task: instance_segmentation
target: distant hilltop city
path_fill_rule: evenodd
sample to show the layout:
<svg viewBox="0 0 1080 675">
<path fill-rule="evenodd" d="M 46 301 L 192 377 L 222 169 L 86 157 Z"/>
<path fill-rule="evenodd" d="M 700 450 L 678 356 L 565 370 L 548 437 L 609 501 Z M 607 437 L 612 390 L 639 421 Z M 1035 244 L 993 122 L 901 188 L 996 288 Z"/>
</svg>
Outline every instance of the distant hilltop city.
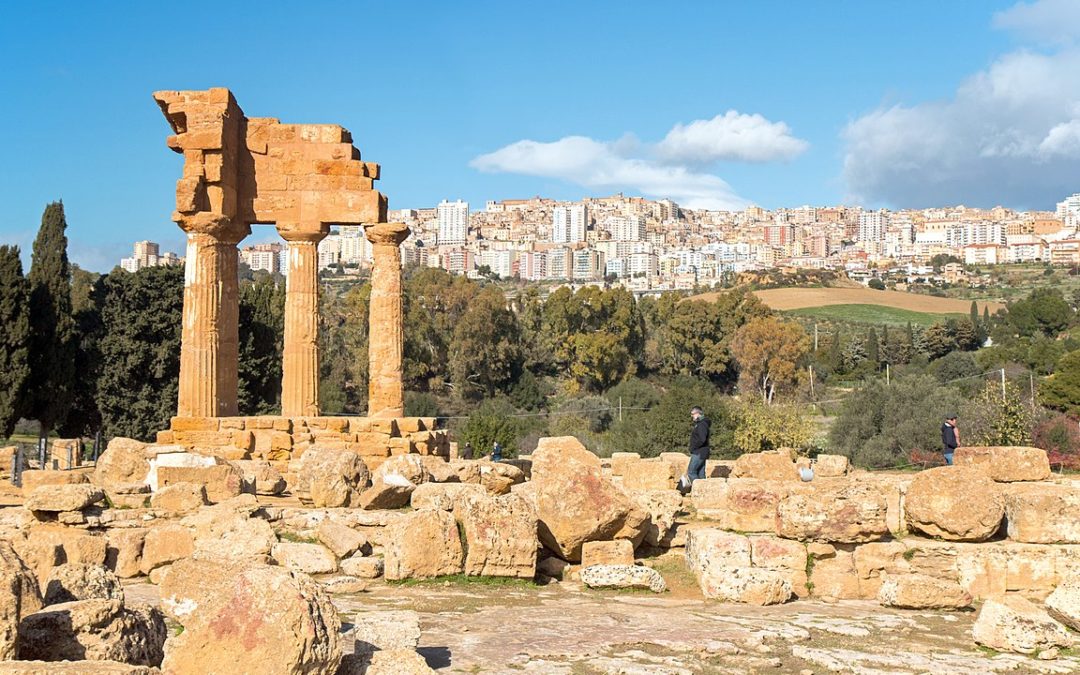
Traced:
<svg viewBox="0 0 1080 675">
<path fill-rule="evenodd" d="M 780 267 L 836 270 L 867 283 L 877 270 L 900 268 L 914 275 L 932 273 L 927 263 L 941 255 L 969 265 L 1039 262 L 1064 265 L 1080 265 L 1080 192 L 1058 203 L 1055 211 L 1017 211 L 1001 207 L 989 209 L 957 207 L 890 211 L 841 206 L 784 208 L 771 211 L 754 206 L 738 211 L 690 210 L 668 199 L 655 200 L 618 195 L 565 202 L 542 198 L 487 202 L 483 211 L 472 211 L 468 202 L 444 200 L 435 208 L 391 210 L 387 219 L 408 224 L 413 234 L 402 246 L 403 264 L 442 268 L 453 274 L 571 283 L 606 281 L 640 292 L 687 289 L 713 284 L 733 274 Z M 319 266 L 345 275 L 362 273 L 371 267 L 372 249 L 359 226 L 338 226 L 319 244 Z M 253 270 L 286 273 L 286 243 L 249 245 L 239 251 L 240 260 Z M 182 257 L 161 251 L 155 242 L 136 242 L 133 256 L 120 261 L 124 270 L 135 271 L 143 267 L 183 263 Z"/>
</svg>

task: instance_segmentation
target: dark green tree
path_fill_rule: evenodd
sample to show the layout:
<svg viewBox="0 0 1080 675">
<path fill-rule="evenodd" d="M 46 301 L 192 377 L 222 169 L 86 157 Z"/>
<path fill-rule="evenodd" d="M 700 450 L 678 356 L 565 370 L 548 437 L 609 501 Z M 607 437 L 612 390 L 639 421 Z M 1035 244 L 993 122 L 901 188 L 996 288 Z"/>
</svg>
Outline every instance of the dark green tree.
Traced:
<svg viewBox="0 0 1080 675">
<path fill-rule="evenodd" d="M 23 275 L 18 246 L 0 246 L 0 324 L 3 328 L 0 332 L 0 438 L 6 438 L 10 436 L 26 405 L 25 397 L 27 380 L 30 374 L 29 353 L 31 335 L 30 330 L 29 283 Z"/>
<path fill-rule="evenodd" d="M 97 401 L 97 382 L 103 367 L 100 351 L 102 328 L 100 312 L 94 301 L 94 290 L 101 275 L 84 270 L 72 264 L 72 306 L 76 329 L 75 333 L 76 339 L 75 369 L 78 374 L 73 383 L 72 404 L 66 419 L 59 427 L 59 433 L 65 437 L 93 436 L 101 427 L 101 416 Z"/>
<path fill-rule="evenodd" d="M 239 297 L 239 365 L 238 400 L 240 413 L 246 415 L 267 415 L 280 410 L 281 377 L 284 316 L 285 288 L 284 281 L 263 272 L 255 274 L 254 282 L 242 282 Z"/>
<path fill-rule="evenodd" d="M 459 394 L 464 398 L 492 397 L 497 391 L 507 392 L 521 371 L 524 356 L 520 340 L 521 335 L 516 315 L 508 309 L 503 293 L 493 286 L 487 286 L 472 298 L 453 332 L 449 353 L 451 378 Z"/>
<path fill-rule="evenodd" d="M 689 413 L 692 406 L 701 406 L 711 422 L 711 443 L 713 457 L 730 458 L 738 454 L 734 447 L 734 424 L 728 407 L 718 389 L 710 382 L 692 378 L 680 378 L 665 391 L 657 403 L 646 411 L 626 412 L 622 422 L 615 422 L 612 427 L 612 446 L 615 451 L 639 452 L 643 457 L 654 457 L 663 452 L 686 452 L 692 424 Z"/>
<path fill-rule="evenodd" d="M 74 383 L 76 376 L 76 329 L 72 311 L 71 286 L 71 272 L 67 255 L 66 221 L 62 202 L 53 202 L 45 208 L 39 230 L 33 246 L 31 269 L 28 276 L 30 285 L 30 323 L 31 327 L 29 401 L 28 416 L 38 420 L 42 437 L 63 423 L 71 407 L 74 394 Z"/>
<path fill-rule="evenodd" d="M 876 368 L 881 363 L 880 352 L 880 347 L 878 337 L 875 329 L 871 327 L 868 331 L 866 338 L 865 348 L 866 352 L 866 359 Z"/>
<path fill-rule="evenodd" d="M 1044 335 L 1048 337 L 1054 337 L 1066 329 L 1075 317 L 1075 313 L 1058 288 L 1036 288 L 1026 298 L 1010 303 L 1007 308 L 1007 320 L 1019 335 L 1024 336 Z"/>
<path fill-rule="evenodd" d="M 1080 350 L 1066 353 L 1058 363 L 1055 373 L 1043 383 L 1039 393 L 1043 404 L 1048 407 L 1074 415 L 1080 414 Z"/>
<path fill-rule="evenodd" d="M 184 270 L 179 266 L 145 268 L 133 274 L 117 269 L 101 279 L 95 291 L 95 303 L 100 309 L 102 328 L 100 351 L 103 367 L 98 378 L 97 395 L 104 431 L 109 436 L 123 436 L 152 441 L 156 431 L 167 428 L 177 406 Z"/>
</svg>

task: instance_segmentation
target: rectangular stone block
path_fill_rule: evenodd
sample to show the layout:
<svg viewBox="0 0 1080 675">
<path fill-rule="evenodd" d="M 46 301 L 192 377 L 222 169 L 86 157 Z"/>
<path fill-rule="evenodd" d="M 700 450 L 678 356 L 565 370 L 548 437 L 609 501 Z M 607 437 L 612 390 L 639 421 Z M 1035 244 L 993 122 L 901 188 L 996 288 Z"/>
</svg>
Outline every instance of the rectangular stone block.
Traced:
<svg viewBox="0 0 1080 675">
<path fill-rule="evenodd" d="M 170 427 L 173 432 L 190 432 L 219 431 L 219 419 L 211 417 L 172 417 Z"/>
<path fill-rule="evenodd" d="M 257 416 L 259 417 L 247 417 L 245 423 L 247 429 L 252 429 L 265 430 L 272 429 L 275 418 L 271 417 Z"/>
<path fill-rule="evenodd" d="M 392 419 L 376 418 L 370 418 L 369 420 L 372 433 L 373 432 L 386 434 L 390 436 L 394 436 L 398 435 L 398 430 L 396 420 Z"/>
<path fill-rule="evenodd" d="M 749 536 L 751 547 L 751 562 L 753 567 L 777 571 L 792 584 L 793 593 L 800 597 L 808 596 L 807 555 L 806 546 L 800 542 L 772 536 Z"/>
<path fill-rule="evenodd" d="M 223 446 L 232 444 L 232 433 L 228 431 L 173 431 L 175 443 L 186 446 Z"/>
<path fill-rule="evenodd" d="M 273 419 L 271 428 L 276 431 L 292 433 L 293 429 L 293 422 L 291 419 L 283 417 L 277 417 Z"/>
<path fill-rule="evenodd" d="M 247 453 L 253 452 L 255 449 L 255 435 L 250 431 L 242 430 L 244 431 L 234 431 L 232 435 L 232 445 L 237 448 L 242 450 Z"/>
<path fill-rule="evenodd" d="M 688 454 L 672 452 L 663 452 L 658 457 L 670 464 L 675 475 L 676 479 L 687 473 L 690 458 Z"/>
<path fill-rule="evenodd" d="M 613 476 L 623 476 L 627 466 L 641 460 L 640 453 L 624 452 L 613 452 L 610 458 L 610 464 Z"/>
<path fill-rule="evenodd" d="M 219 419 L 220 430 L 241 430 L 245 429 L 246 422 L 246 418 L 242 417 L 223 417 Z"/>
<path fill-rule="evenodd" d="M 581 564 L 582 568 L 594 565 L 634 565 L 634 547 L 632 542 L 628 540 L 614 540 L 612 541 L 594 541 L 586 542 L 582 545 Z"/>
<path fill-rule="evenodd" d="M 1009 484 L 1005 490 L 1007 532 L 1010 539 L 1018 542 L 1052 544 L 1080 544 L 1080 488 L 1064 484 L 1036 483 Z"/>
<path fill-rule="evenodd" d="M 397 419 L 397 425 L 400 432 L 404 434 L 407 433 L 418 432 L 423 430 L 423 425 L 420 418 L 414 417 L 403 417 Z"/>
<path fill-rule="evenodd" d="M 724 529 L 745 532 L 775 533 L 778 503 L 792 490 L 792 483 L 785 481 L 776 481 L 741 478 L 707 479 L 694 481 L 691 497 L 700 517 L 715 521 L 718 526 Z"/>
<path fill-rule="evenodd" d="M 397 437 L 389 439 L 389 449 L 391 455 L 402 455 L 414 453 L 416 449 L 412 441 L 407 438 Z"/>
<path fill-rule="evenodd" d="M 239 495 L 244 492 L 253 492 L 253 488 L 244 481 L 243 472 L 235 466 L 230 464 L 222 464 L 213 466 L 199 467 L 179 467 L 161 466 L 157 468 L 157 479 L 159 488 L 180 483 L 193 483 L 203 485 L 206 490 L 207 499 L 212 502 L 219 502 Z"/>
<path fill-rule="evenodd" d="M 676 468 L 671 463 L 662 458 L 658 458 L 628 463 L 623 467 L 622 484 L 625 489 L 636 491 L 662 490 L 675 489 L 677 480 Z"/>
<path fill-rule="evenodd" d="M 158 431 L 156 434 L 156 443 L 166 445 L 170 445 L 175 443 L 175 439 L 174 435 L 172 431 Z"/>
</svg>

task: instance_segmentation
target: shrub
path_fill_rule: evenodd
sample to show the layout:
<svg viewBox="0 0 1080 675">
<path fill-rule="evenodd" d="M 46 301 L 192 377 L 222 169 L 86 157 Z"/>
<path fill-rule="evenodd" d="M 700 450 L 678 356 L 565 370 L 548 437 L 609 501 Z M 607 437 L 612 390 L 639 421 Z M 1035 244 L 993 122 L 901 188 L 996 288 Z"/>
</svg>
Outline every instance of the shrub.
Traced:
<svg viewBox="0 0 1080 675">
<path fill-rule="evenodd" d="M 1046 450 L 1052 465 L 1060 464 L 1063 468 L 1071 470 L 1080 470 L 1080 421 L 1067 415 L 1059 414 L 1044 421 L 1036 426 L 1033 433 L 1033 445 Z"/>
<path fill-rule="evenodd" d="M 814 439 L 814 427 L 811 420 L 800 407 L 791 405 L 763 405 L 757 398 L 738 402 L 734 408 L 735 425 L 734 434 L 734 445 L 741 453 L 758 452 L 786 447 L 793 448 L 803 453 L 809 449 Z"/>
</svg>

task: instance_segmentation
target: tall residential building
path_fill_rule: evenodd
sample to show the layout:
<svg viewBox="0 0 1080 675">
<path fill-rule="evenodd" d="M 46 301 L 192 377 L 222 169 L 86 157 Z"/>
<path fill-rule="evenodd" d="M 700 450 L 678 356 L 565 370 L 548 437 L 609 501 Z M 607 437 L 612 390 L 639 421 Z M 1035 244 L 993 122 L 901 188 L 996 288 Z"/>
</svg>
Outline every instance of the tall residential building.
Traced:
<svg viewBox="0 0 1080 675">
<path fill-rule="evenodd" d="M 284 274 L 286 270 L 282 267 L 283 263 L 287 264 L 287 258 L 282 256 L 282 252 L 286 249 L 286 245 L 279 243 L 268 243 L 245 247 L 240 252 L 240 259 L 253 271 L 264 270 L 271 273 L 279 273 Z"/>
<path fill-rule="evenodd" d="M 454 202 L 443 200 L 437 207 L 437 245 L 442 246 L 461 246 L 467 242 L 469 213 L 469 204 L 459 199 Z"/>
<path fill-rule="evenodd" d="M 588 209 L 583 203 L 567 206 L 556 206 L 553 210 L 553 218 L 552 241 L 556 243 L 573 243 L 585 241 L 588 222 Z"/>
<path fill-rule="evenodd" d="M 864 211 L 859 213 L 858 220 L 858 239 L 865 242 L 874 241 L 883 241 L 888 221 L 887 213 L 883 211 L 874 211 L 872 212 Z"/>
<path fill-rule="evenodd" d="M 765 242 L 771 246 L 777 246 L 782 247 L 789 246 L 795 241 L 795 225 L 788 223 L 781 224 L 773 224 L 764 226 L 764 236 Z"/>
<path fill-rule="evenodd" d="M 643 215 L 628 215 L 611 219 L 610 223 L 613 239 L 620 242 L 643 241 L 646 236 L 646 221 Z"/>
<path fill-rule="evenodd" d="M 148 267 L 180 264 L 184 260 L 173 253 L 169 252 L 161 255 L 159 244 L 151 241 L 139 241 L 134 244 L 132 257 L 122 258 L 120 262 L 120 267 L 129 272 L 135 272 L 141 269 Z"/>
<path fill-rule="evenodd" d="M 1056 205 L 1056 214 L 1057 218 L 1063 221 L 1067 227 L 1076 227 L 1080 226 L 1080 193 L 1072 195 Z"/>
</svg>

